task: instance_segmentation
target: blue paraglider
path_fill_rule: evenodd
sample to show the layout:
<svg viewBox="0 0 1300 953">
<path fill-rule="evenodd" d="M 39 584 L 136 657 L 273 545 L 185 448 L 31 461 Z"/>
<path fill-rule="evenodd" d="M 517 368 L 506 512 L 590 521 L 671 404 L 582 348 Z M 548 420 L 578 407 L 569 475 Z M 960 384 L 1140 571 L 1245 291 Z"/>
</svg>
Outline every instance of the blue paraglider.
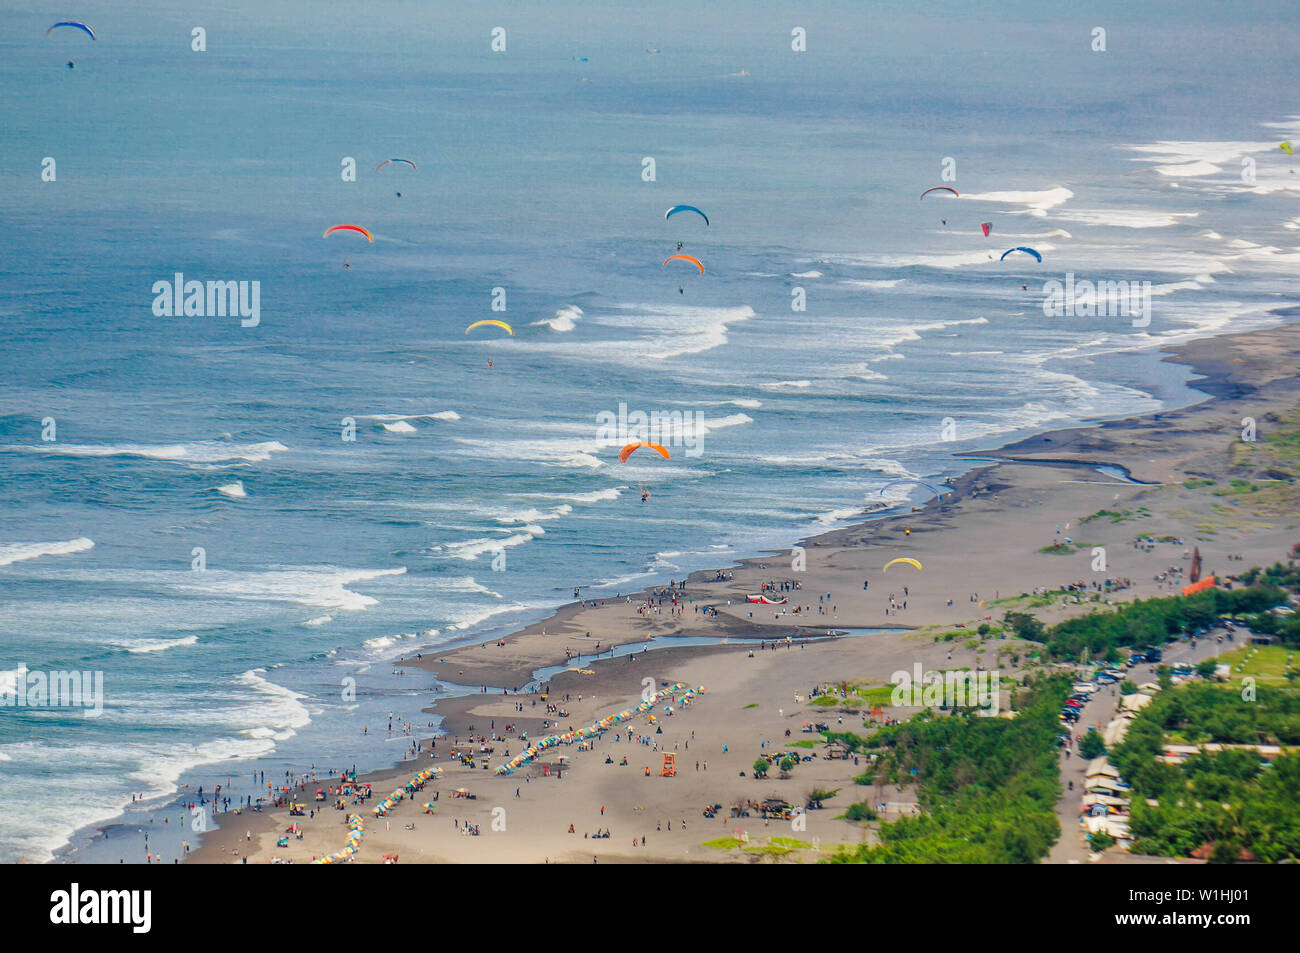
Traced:
<svg viewBox="0 0 1300 953">
<path fill-rule="evenodd" d="M 1032 256 L 1040 263 L 1042 262 L 1042 257 L 1040 253 L 1031 248 L 1023 246 L 1019 246 L 1005 251 L 999 260 L 1005 260 L 1006 257 L 1014 252 L 1020 252 L 1028 254 Z"/>
</svg>

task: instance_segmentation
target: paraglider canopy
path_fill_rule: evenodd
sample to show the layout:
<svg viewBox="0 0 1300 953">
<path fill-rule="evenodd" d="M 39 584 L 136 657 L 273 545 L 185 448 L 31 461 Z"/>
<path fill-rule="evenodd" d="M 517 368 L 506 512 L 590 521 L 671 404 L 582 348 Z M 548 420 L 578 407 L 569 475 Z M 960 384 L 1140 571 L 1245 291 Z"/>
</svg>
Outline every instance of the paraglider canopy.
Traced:
<svg viewBox="0 0 1300 953">
<path fill-rule="evenodd" d="M 992 228 L 992 223 L 986 222 L 981 224 L 982 231 L 985 237 L 989 236 Z"/>
<path fill-rule="evenodd" d="M 1279 148 L 1287 154 L 1290 155 L 1294 155 L 1294 151 L 1292 142 L 1288 140 L 1279 144 Z"/>
<path fill-rule="evenodd" d="M 1028 254 L 1032 256 L 1040 263 L 1042 262 L 1042 255 L 1035 250 L 1031 248 L 1023 246 L 1019 246 L 1005 251 L 999 260 L 1005 260 L 1006 257 L 1014 252 L 1020 252 Z"/>
<path fill-rule="evenodd" d="M 706 226 L 710 225 L 708 217 L 704 212 L 695 206 L 687 205 L 676 205 L 666 210 L 665 217 L 666 220 L 680 212 L 693 212 L 699 215 L 704 219 Z"/>
<path fill-rule="evenodd" d="M 664 261 L 663 266 L 667 266 L 670 261 L 677 260 L 683 260 L 695 265 L 701 274 L 705 273 L 704 265 L 695 257 L 683 254 L 677 254 L 671 256 Z"/>
<path fill-rule="evenodd" d="M 959 196 L 958 190 L 953 187 L 947 186 L 939 186 L 937 187 L 932 187 L 922 192 L 920 198 L 924 200 L 924 197 L 932 192 L 939 191 L 944 191 L 951 192 L 953 196 Z"/>
<path fill-rule="evenodd" d="M 375 170 L 377 172 L 391 164 L 398 163 L 404 163 L 408 165 L 414 170 L 419 170 L 415 163 L 411 160 L 403 158 L 391 158 L 385 160 L 378 165 Z"/>
<path fill-rule="evenodd" d="M 886 491 L 895 486 L 904 485 L 917 485 L 925 487 L 930 490 L 937 496 L 941 495 L 940 491 L 929 483 L 923 481 L 912 479 L 902 479 L 892 481 L 881 488 L 880 495 L 884 495 Z"/>
<path fill-rule="evenodd" d="M 664 446 L 646 441 L 638 441 L 626 445 L 619 451 L 619 462 L 623 463 L 627 462 L 628 458 L 638 449 L 643 447 L 652 449 L 659 453 L 664 459 L 670 459 L 670 455 L 668 450 Z"/>
<path fill-rule="evenodd" d="M 465 329 L 465 333 L 467 334 L 476 327 L 485 326 L 495 326 L 505 329 L 512 337 L 514 334 L 513 329 L 506 323 L 500 320 L 488 319 L 474 322 Z"/>
<path fill-rule="evenodd" d="M 338 231 L 354 231 L 363 234 L 372 244 L 374 240 L 372 235 L 366 228 L 352 224 L 339 224 L 329 228 L 323 233 L 323 237 L 327 237 L 331 234 Z"/>
<path fill-rule="evenodd" d="M 922 565 L 918 560 L 908 557 L 898 557 L 886 563 L 882 571 L 887 571 L 889 567 L 898 563 L 904 563 L 913 566 L 918 570 L 922 570 Z"/>
<path fill-rule="evenodd" d="M 59 21 L 48 28 L 45 34 L 48 37 L 56 28 L 67 27 L 83 30 L 93 40 L 97 40 L 96 35 L 91 27 L 84 23 L 79 21 Z"/>
</svg>

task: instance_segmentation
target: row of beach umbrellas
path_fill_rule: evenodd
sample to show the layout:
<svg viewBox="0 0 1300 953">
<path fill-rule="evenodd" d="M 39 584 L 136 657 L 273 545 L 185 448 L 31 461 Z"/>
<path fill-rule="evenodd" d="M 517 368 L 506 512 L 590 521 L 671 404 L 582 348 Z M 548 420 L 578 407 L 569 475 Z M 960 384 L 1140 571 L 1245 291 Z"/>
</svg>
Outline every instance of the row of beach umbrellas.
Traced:
<svg viewBox="0 0 1300 953">
<path fill-rule="evenodd" d="M 576 730 L 548 736 L 530 746 L 514 758 L 498 767 L 496 773 L 502 775 L 508 775 L 537 758 L 544 750 L 563 744 L 569 744 L 602 734 L 615 725 L 629 720 L 642 713 L 649 711 L 655 706 L 666 699 L 670 700 L 683 692 L 679 701 L 684 707 L 706 689 L 702 686 L 692 689 L 680 682 L 658 692 L 635 707 L 606 717 L 593 724 Z"/>
<path fill-rule="evenodd" d="M 442 769 L 438 767 L 430 767 L 421 771 L 410 780 L 404 787 L 397 790 L 382 800 L 372 811 L 377 818 L 384 816 L 408 795 L 422 789 L 429 779 L 440 773 Z"/>
<path fill-rule="evenodd" d="M 365 832 L 361 816 L 357 814 L 349 814 L 348 819 L 349 832 L 344 847 L 340 850 L 313 860 L 312 864 L 333 864 L 350 860 L 358 849 Z"/>
</svg>

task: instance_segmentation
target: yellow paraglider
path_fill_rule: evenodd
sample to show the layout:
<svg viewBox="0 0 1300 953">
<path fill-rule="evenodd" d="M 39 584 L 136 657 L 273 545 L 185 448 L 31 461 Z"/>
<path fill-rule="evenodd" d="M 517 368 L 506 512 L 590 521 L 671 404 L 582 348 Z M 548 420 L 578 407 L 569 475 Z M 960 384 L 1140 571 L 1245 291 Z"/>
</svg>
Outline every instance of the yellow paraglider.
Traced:
<svg viewBox="0 0 1300 953">
<path fill-rule="evenodd" d="M 495 326 L 502 328 L 508 332 L 512 337 L 514 334 L 513 329 L 505 322 L 498 320 L 481 320 L 470 324 L 465 330 L 466 335 L 476 327 L 488 325 Z"/>
<path fill-rule="evenodd" d="M 908 557 L 900 557 L 891 560 L 885 564 L 882 571 L 887 571 L 889 567 L 897 563 L 905 563 L 913 566 L 918 570 L 923 570 L 922 564 L 916 559 Z"/>
<path fill-rule="evenodd" d="M 1279 144 L 1280 149 L 1289 155 L 1294 155 L 1294 151 L 1292 142 L 1288 140 Z"/>
</svg>

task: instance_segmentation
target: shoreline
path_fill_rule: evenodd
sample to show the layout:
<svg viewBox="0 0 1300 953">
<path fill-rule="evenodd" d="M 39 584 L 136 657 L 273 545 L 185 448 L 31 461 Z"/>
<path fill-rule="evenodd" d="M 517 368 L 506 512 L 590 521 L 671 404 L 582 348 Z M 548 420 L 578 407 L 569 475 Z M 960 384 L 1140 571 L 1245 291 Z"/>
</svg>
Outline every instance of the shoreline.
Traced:
<svg viewBox="0 0 1300 953">
<path fill-rule="evenodd" d="M 1079 469 L 1092 471 L 1099 479 L 1057 480 L 1140 493 L 1169 485 L 1173 462 L 1160 456 L 1137 459 L 1130 444 L 1134 437 L 1157 430 L 1166 435 L 1178 424 L 1238 400 L 1276 401 L 1278 390 L 1296 392 L 1296 378 L 1275 371 L 1284 363 L 1258 356 L 1279 341 L 1290 354 L 1300 352 L 1300 324 L 1281 324 L 1268 329 L 1216 335 L 1174 346 L 1159 359 L 1188 366 L 1195 375 L 1187 384 L 1206 396 L 1182 407 L 1044 432 L 989 450 L 963 451 L 975 465 L 947 483 L 943 497 L 907 511 L 882 514 L 797 539 L 793 545 L 804 547 L 810 570 L 802 575 L 791 571 L 791 549 L 771 550 L 733 561 L 724 582 L 712 571 L 689 573 L 680 615 L 634 612 L 636 605 L 667 587 L 654 585 L 620 597 L 565 603 L 540 620 L 508 633 L 392 660 L 390 664 L 420 670 L 463 687 L 485 686 L 488 691 L 436 698 L 422 711 L 439 716 L 438 738 L 455 737 L 471 729 L 474 709 L 486 700 L 500 699 L 502 687 L 515 691 L 533 680 L 534 672 L 566 664 L 569 652 L 576 658 L 653 638 L 716 637 L 739 640 L 736 646 L 665 646 L 654 649 L 661 666 L 678 666 L 691 660 L 749 649 L 754 641 L 804 637 L 844 628 L 896 629 L 899 640 L 931 626 L 961 624 L 979 618 L 985 603 L 952 604 L 952 611 L 867 617 L 861 604 L 814 607 L 805 587 L 786 594 L 799 597 L 808 609 L 797 617 L 743 602 L 760 578 L 807 581 L 835 577 L 834 556 L 866 546 L 898 548 L 903 543 L 913 544 L 963 521 L 964 512 L 987 504 L 1020 506 L 1016 496 L 1045 488 L 1029 478 L 1047 475 L 1080 477 Z M 364 774 L 378 793 L 416 770 L 410 760 Z M 186 862 L 229 862 L 215 846 L 215 832 L 208 832 Z M 275 826 L 272 810 L 259 815 L 242 815 L 238 824 L 261 835 Z M 551 678 L 551 690 L 583 679 L 569 671 Z M 1130 482 L 1103 479 L 1096 467 L 1109 467 L 1125 474 Z M 589 668 L 604 672 L 612 662 L 601 658 Z M 1279 316 L 1296 317 L 1298 309 L 1278 309 Z M 716 615 L 699 615 L 700 606 L 715 607 Z M 428 746 L 428 732 L 422 729 L 416 735 Z M 819 574 L 813 563 L 827 562 Z M 539 719 L 530 731 L 542 730 Z"/>
</svg>

